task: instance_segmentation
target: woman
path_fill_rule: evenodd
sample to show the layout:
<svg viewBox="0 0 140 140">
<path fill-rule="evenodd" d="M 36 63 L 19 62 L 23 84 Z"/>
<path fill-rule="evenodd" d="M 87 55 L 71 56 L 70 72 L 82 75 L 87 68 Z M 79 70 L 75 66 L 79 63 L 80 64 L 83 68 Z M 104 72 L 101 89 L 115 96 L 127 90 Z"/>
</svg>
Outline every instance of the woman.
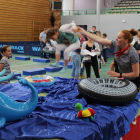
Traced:
<svg viewBox="0 0 140 140">
<path fill-rule="evenodd" d="M 107 74 L 108 75 L 111 77 L 124 77 L 124 79 L 127 79 L 133 82 L 137 87 L 138 88 L 140 87 L 140 83 L 139 66 L 139 58 L 138 54 L 135 49 L 131 46 L 129 45 L 132 41 L 133 40 L 133 36 L 137 35 L 138 33 L 139 32 L 134 29 L 128 30 L 122 30 L 119 32 L 117 37 L 116 40 L 106 40 L 92 34 L 84 30 L 79 27 L 78 28 L 73 30 L 73 31 L 82 33 L 83 34 L 84 34 L 93 40 L 106 46 L 109 46 L 114 47 L 116 53 L 115 59 L 117 62 L 120 73 L 112 71 L 108 71 Z"/>
<path fill-rule="evenodd" d="M 99 63 L 99 74 L 100 74 L 102 70 L 101 69 L 101 61 L 103 61 L 103 65 L 105 65 L 105 62 L 103 57 L 101 53 L 98 57 Z M 97 31 L 96 34 L 97 36 L 101 37 L 101 31 Z M 103 47 L 102 49 L 102 44 L 98 43 L 100 48 L 100 52 L 102 53 Z"/>
<path fill-rule="evenodd" d="M 133 47 L 135 48 L 139 56 L 139 60 L 140 62 L 140 29 L 138 29 L 138 31 L 137 38 L 138 36 L 138 41 L 136 41 Z M 140 63 L 139 63 L 139 64 L 140 64 Z"/>
<path fill-rule="evenodd" d="M 87 78 L 90 78 L 90 71 L 91 65 L 92 65 L 96 78 L 100 78 L 98 68 L 98 56 L 100 55 L 100 51 L 99 44 L 95 42 L 88 37 L 88 41 L 83 42 L 82 48 L 81 51 L 81 55 L 82 55 L 84 56 L 83 61 L 84 65 L 86 69 Z M 97 54 L 94 56 L 88 56 L 84 51 L 85 49 L 91 52 L 91 53 L 93 52 Z M 88 63 L 84 63 L 84 58 L 85 58 L 87 57 L 92 61 Z"/>
<path fill-rule="evenodd" d="M 103 45 L 103 50 L 102 51 L 105 62 L 107 62 L 107 58 L 106 54 L 107 48 L 108 46 Z M 102 36 L 104 39 L 109 40 L 107 38 L 107 34 L 105 33 L 103 33 Z"/>
</svg>

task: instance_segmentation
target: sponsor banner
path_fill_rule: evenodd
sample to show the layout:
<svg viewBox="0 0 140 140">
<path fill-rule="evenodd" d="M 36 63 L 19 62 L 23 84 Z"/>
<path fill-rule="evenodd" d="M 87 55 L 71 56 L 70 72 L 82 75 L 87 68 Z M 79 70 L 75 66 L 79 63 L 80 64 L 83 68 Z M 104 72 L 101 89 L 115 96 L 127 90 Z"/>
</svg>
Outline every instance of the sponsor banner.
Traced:
<svg viewBox="0 0 140 140">
<path fill-rule="evenodd" d="M 27 55 L 27 45 L 25 44 L 11 43 L 5 43 L 1 42 L 3 43 L 0 42 L 0 49 L 5 45 L 9 45 L 11 47 L 12 51 L 12 53 L 20 54 L 24 54 Z"/>
<path fill-rule="evenodd" d="M 39 56 L 41 55 L 41 46 L 39 45 L 28 45 L 28 55 Z"/>
</svg>

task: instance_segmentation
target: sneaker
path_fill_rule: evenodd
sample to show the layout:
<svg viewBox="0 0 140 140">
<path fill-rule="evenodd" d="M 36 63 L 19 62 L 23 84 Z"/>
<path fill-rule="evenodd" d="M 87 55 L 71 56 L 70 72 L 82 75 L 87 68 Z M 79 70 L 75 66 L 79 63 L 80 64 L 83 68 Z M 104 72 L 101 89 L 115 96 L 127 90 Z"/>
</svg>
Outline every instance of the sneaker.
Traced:
<svg viewBox="0 0 140 140">
<path fill-rule="evenodd" d="M 58 68 L 59 66 L 59 62 L 54 62 L 56 63 L 50 64 L 50 66 Z"/>
<path fill-rule="evenodd" d="M 81 78 L 88 78 L 84 75 L 81 75 Z"/>
<path fill-rule="evenodd" d="M 67 66 L 64 66 L 62 70 L 58 72 L 61 74 L 65 73 L 67 70 Z"/>
<path fill-rule="evenodd" d="M 79 75 L 79 80 L 81 80 L 81 75 Z"/>
</svg>

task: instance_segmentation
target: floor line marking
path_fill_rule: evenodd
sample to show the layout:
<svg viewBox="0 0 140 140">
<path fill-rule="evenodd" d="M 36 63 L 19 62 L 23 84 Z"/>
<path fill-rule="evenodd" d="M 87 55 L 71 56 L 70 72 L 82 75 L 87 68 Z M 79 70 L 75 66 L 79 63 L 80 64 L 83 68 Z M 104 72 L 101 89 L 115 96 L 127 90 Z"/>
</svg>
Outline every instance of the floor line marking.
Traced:
<svg viewBox="0 0 140 140">
<path fill-rule="evenodd" d="M 14 71 L 17 72 L 21 72 L 23 71 L 19 71 L 17 70 L 11 69 L 14 73 Z"/>
<path fill-rule="evenodd" d="M 10 67 L 23 66 L 28 65 L 32 65 L 33 64 L 34 65 L 40 65 L 36 63 L 32 63 L 32 64 L 26 64 L 18 65 L 10 66 Z"/>
<path fill-rule="evenodd" d="M 104 71 L 111 70 L 109 69 L 104 69 L 106 70 L 103 70 L 100 72 Z M 95 73 L 90 73 L 93 74 Z"/>
</svg>

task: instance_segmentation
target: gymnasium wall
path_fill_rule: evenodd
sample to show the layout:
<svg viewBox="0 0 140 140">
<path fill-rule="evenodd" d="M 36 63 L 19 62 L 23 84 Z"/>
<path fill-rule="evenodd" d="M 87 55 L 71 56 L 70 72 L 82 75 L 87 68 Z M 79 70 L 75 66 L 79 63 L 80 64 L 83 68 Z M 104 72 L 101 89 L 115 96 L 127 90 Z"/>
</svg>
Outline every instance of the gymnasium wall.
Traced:
<svg viewBox="0 0 140 140">
<path fill-rule="evenodd" d="M 99 26 L 99 30 L 98 28 L 96 29 L 101 31 L 101 33 L 107 33 L 107 38 L 112 40 L 116 39 L 117 35 L 121 30 L 126 29 L 128 30 L 132 28 L 139 29 L 140 29 L 140 21 L 139 14 L 114 14 L 110 15 L 100 15 Z M 74 16 L 62 16 L 61 19 L 61 24 L 64 24 L 69 23 L 73 21 L 78 25 L 87 25 L 87 30 L 90 31 L 91 31 L 93 25 L 97 26 L 97 20 L 96 15 L 76 15 Z M 125 22 L 122 22 L 122 20 L 125 20 Z M 137 40 L 137 37 L 135 37 L 135 40 Z"/>
<path fill-rule="evenodd" d="M 48 0 L 38 0 L 40 1 L 34 0 L 22 0 L 0 0 L 0 14 L 1 12 L 0 19 L 0 41 L 5 42 L 27 41 L 38 41 L 39 39 L 39 34 L 45 29 L 43 28 L 47 28 L 51 27 L 50 24 L 50 17 L 51 13 L 50 6 L 50 1 Z M 56 1 L 58 0 L 54 0 Z"/>
</svg>

